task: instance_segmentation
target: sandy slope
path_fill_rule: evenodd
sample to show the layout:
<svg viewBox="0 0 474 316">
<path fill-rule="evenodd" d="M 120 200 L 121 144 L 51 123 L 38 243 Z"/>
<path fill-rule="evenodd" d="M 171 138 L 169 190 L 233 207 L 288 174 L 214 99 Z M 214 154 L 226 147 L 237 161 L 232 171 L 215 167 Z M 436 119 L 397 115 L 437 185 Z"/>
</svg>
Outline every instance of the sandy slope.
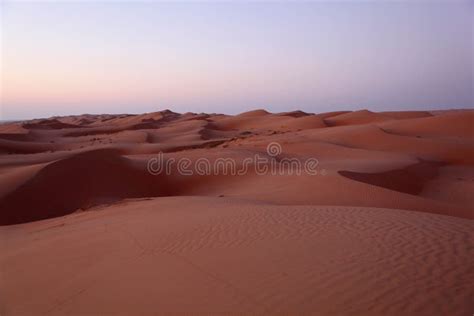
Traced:
<svg viewBox="0 0 474 316">
<path fill-rule="evenodd" d="M 361 315 L 469 315 L 473 313 L 474 279 L 474 111 L 420 112 L 396 112 L 344 111 L 313 114 L 297 111 L 278 113 L 257 110 L 235 115 L 192 113 L 179 114 L 167 110 L 141 115 L 85 115 L 33 120 L 0 125 L 0 315 L 58 315 L 190 313 Z M 174 164 L 166 174 L 152 175 L 147 170 L 148 161 L 162 153 L 164 161 L 188 159 L 192 165 L 204 157 L 212 163 L 221 158 L 231 159 L 239 171 L 250 156 L 268 157 L 276 167 L 284 166 L 284 159 L 318 159 L 317 174 L 291 174 L 285 166 L 283 174 L 259 174 L 252 168 L 240 175 L 225 174 L 215 166 L 208 175 L 183 175 Z M 271 142 L 280 144 L 282 152 L 273 159 L 266 150 Z"/>
<path fill-rule="evenodd" d="M 400 210 L 353 207 L 280 206 L 226 198 L 174 197 L 122 202 L 116 205 L 46 221 L 0 228 L 0 237 L 4 240 L 0 257 L 3 274 L 2 315 L 66 315 L 116 314 L 121 315 L 181 313 L 204 314 L 214 313 L 257 314 L 374 315 L 469 315 L 474 308 L 474 222 L 452 217 Z"/>
<path fill-rule="evenodd" d="M 474 156 L 474 111 L 448 111 L 433 115 L 427 112 L 391 112 L 375 113 L 367 110 L 311 114 L 300 111 L 270 113 L 264 110 L 256 110 L 233 116 L 226 115 L 185 113 L 181 114 L 166 110 L 142 115 L 89 115 L 51 118 L 2 125 L 0 137 L 0 225 L 12 224 L 59 216 L 107 202 L 133 197 L 192 195 L 220 196 L 224 195 L 284 204 L 368 206 L 413 210 L 473 218 L 474 197 L 463 195 L 472 188 Z M 167 159 L 185 158 L 194 161 L 204 157 L 212 160 L 221 157 L 234 159 L 240 167 L 247 156 L 266 155 L 266 146 L 271 142 L 278 142 L 284 150 L 278 158 L 319 159 L 319 176 L 257 176 L 254 171 L 238 177 L 220 175 L 181 177 L 175 167 L 167 177 L 151 177 L 146 170 L 147 160 L 164 151 Z M 455 198 L 444 190 L 443 184 L 452 191 L 454 186 L 461 198 Z M 424 172 L 426 164 L 433 166 L 428 172 Z"/>
</svg>

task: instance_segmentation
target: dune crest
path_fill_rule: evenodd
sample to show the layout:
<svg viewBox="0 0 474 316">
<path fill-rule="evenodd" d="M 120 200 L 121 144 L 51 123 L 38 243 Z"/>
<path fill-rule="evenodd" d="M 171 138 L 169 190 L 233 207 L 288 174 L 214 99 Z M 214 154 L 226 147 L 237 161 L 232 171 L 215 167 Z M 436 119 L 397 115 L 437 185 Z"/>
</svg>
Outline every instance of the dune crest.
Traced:
<svg viewBox="0 0 474 316">
<path fill-rule="evenodd" d="M 0 225 L 9 225 L 56 217 L 129 198 L 193 195 L 219 196 L 224 195 L 280 204 L 341 205 L 398 208 L 470 218 L 474 218 L 474 197 L 454 199 L 445 194 L 437 195 L 432 192 L 443 183 L 459 187 L 458 192 L 465 192 L 473 179 L 459 173 L 472 174 L 474 159 L 473 111 L 439 113 L 435 115 L 419 111 L 386 112 L 378 113 L 367 110 L 311 114 L 300 111 L 270 113 L 264 110 L 248 111 L 235 116 L 199 113 L 178 114 L 168 109 L 139 115 L 85 115 L 45 119 L 3 124 L 0 129 L 0 177 L 6 183 L 13 183 L 11 187 L 0 190 Z M 282 158 L 306 159 L 313 158 L 318 160 L 318 175 L 286 175 L 281 177 L 270 174 L 258 175 L 253 168 L 244 175 L 236 176 L 222 174 L 183 176 L 175 167 L 168 175 L 154 176 L 147 172 L 147 161 L 162 152 L 170 161 L 185 157 L 191 164 L 203 158 L 212 161 L 220 157 L 232 159 L 237 167 L 242 167 L 244 159 L 257 155 L 267 155 L 267 144 L 276 142 L 282 150 L 276 161 L 279 165 Z M 29 166 L 35 166 L 35 173 L 30 176 Z"/>
<path fill-rule="evenodd" d="M 2 278 L 0 285 L 0 313 L 7 315 L 57 315 L 252 314 L 278 315 L 295 314 L 338 315 L 467 315 L 473 312 L 474 282 L 474 207 L 474 136 L 471 112 L 400 112 L 342 111 L 314 114 L 297 111 L 274 113 L 258 110 L 235 115 L 196 113 L 181 114 L 166 110 L 136 115 L 122 114 L 80 115 L 2 124 L 0 129 L 0 263 Z M 267 161 L 258 169 L 256 160 L 246 163 L 252 156 Z M 161 173 L 149 167 L 158 160 Z M 205 172 L 197 165 L 205 161 Z M 183 160 L 188 168 L 179 165 Z"/>
</svg>

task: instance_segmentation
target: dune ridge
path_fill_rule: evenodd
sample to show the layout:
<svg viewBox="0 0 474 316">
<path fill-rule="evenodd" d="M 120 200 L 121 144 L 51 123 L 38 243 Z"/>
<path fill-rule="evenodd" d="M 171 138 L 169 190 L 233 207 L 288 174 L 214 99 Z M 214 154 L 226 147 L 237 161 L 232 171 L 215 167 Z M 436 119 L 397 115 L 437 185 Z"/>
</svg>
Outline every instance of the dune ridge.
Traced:
<svg viewBox="0 0 474 316">
<path fill-rule="evenodd" d="M 54 118 L 2 124 L 0 131 L 0 180 L 5 173 L 0 190 L 0 225 L 16 224 L 59 216 L 127 198 L 190 195 L 218 196 L 223 195 L 283 204 L 342 205 L 403 208 L 474 219 L 474 198 L 455 199 L 435 196 L 433 184 L 447 183 L 468 188 L 473 178 L 456 176 L 462 170 L 471 176 L 474 164 L 473 111 L 452 111 L 434 114 L 420 111 L 384 112 L 378 113 L 365 110 L 311 114 L 300 111 L 273 113 L 263 110 L 250 111 L 235 116 L 199 113 L 181 114 L 166 110 L 140 115 L 86 115 Z M 277 142 L 282 148 L 281 157 L 304 159 L 309 157 L 318 158 L 320 172 L 318 176 L 278 177 L 267 175 L 258 176 L 253 172 L 241 177 L 220 175 L 199 177 L 195 176 L 183 177 L 174 168 L 171 174 L 158 177 L 150 175 L 146 169 L 147 160 L 162 152 L 169 159 L 186 158 L 193 162 L 200 158 L 225 157 L 233 159 L 239 167 L 245 158 L 257 154 L 266 154 L 266 146 L 271 142 Z M 9 171 L 13 168 L 27 170 L 16 181 L 11 180 L 16 174 Z M 30 165 L 39 166 L 31 176 L 26 176 Z M 340 187 L 349 186 L 351 190 L 340 195 Z M 448 170 L 456 170 L 456 175 L 450 174 Z M 14 187 L 8 187 L 8 183 L 15 183 Z M 369 199 L 368 192 L 375 195 Z M 375 190 L 376 185 L 384 190 Z"/>
<path fill-rule="evenodd" d="M 86 115 L 49 118 L 0 124 L 0 315 L 135 315 L 179 314 L 292 315 L 469 315 L 474 309 L 474 136 L 473 111 L 411 112 L 339 111 L 315 114 L 297 111 L 279 113 L 257 110 L 235 115 L 196 113 L 181 114 L 166 110 L 144 114 Z M 269 159 L 265 166 L 283 168 L 283 173 L 257 172 L 254 161 L 243 174 L 230 174 L 213 164 L 221 159 L 229 159 L 236 170 L 244 168 L 246 159 L 256 157 Z M 185 174 L 174 164 L 164 173 L 149 173 L 149 162 L 159 157 L 164 164 L 187 159 L 192 174 Z M 316 158 L 316 173 L 290 173 L 289 161 L 303 162 Z M 204 160 L 210 163 L 208 173 L 199 174 L 195 163 Z"/>
</svg>

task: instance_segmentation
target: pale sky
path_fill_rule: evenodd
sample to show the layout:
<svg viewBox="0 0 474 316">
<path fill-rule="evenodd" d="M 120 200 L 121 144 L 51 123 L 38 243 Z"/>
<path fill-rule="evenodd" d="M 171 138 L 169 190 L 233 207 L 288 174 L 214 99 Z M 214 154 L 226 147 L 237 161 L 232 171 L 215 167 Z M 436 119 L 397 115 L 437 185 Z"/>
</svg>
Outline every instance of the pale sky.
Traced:
<svg viewBox="0 0 474 316">
<path fill-rule="evenodd" d="M 156 111 L 167 108 L 177 111 L 236 113 L 257 108 L 265 108 L 271 111 L 287 111 L 297 109 L 312 112 L 367 108 L 376 111 L 388 110 L 462 108 L 473 107 L 474 1 L 324 2 L 262 2 L 190 3 L 94 1 L 68 2 L 23 2 L 3 1 L 0 5 L 1 48 L 0 119 L 20 119 L 84 113 L 136 113 Z"/>
</svg>

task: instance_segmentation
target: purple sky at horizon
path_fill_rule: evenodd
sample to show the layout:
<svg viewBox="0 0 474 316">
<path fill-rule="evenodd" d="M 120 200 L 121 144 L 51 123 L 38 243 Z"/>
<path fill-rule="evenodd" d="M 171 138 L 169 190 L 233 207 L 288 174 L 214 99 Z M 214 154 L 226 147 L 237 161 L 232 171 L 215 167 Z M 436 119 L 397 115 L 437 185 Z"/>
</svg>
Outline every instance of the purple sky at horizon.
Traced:
<svg viewBox="0 0 474 316">
<path fill-rule="evenodd" d="M 367 108 L 374 111 L 395 110 L 432 110 L 452 108 L 472 108 L 474 104 L 474 25 L 474 1 L 354 2 L 278 2 L 172 3 L 147 1 L 141 2 L 24 2 L 2 1 L 0 5 L 0 120 L 7 120 L 89 113 L 135 113 L 150 112 L 168 108 L 177 112 L 213 112 L 233 114 L 262 107 L 273 112 L 299 109 L 312 112 Z"/>
</svg>

